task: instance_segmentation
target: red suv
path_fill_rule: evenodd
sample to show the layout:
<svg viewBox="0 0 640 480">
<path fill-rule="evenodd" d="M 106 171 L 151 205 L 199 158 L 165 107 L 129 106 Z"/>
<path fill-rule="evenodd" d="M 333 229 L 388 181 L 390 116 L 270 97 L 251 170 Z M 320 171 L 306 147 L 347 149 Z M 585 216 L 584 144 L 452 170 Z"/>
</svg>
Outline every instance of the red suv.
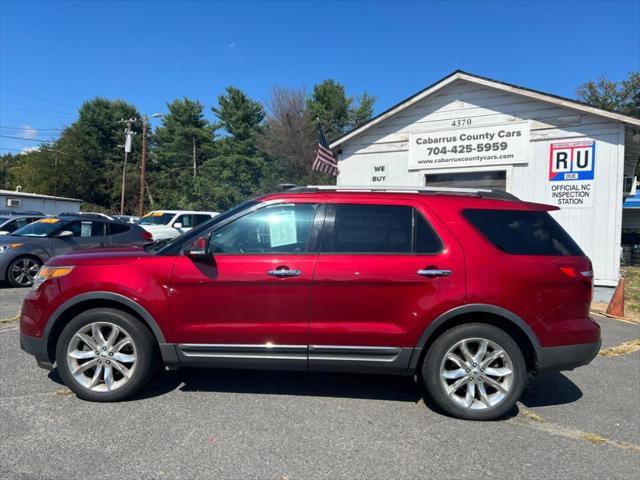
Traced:
<svg viewBox="0 0 640 480">
<path fill-rule="evenodd" d="M 600 329 L 589 316 L 592 287 L 592 264 L 568 234 L 546 213 L 555 207 L 525 202 L 505 193 L 480 190 L 391 189 L 374 191 L 344 187 L 298 187 L 249 201 L 168 242 L 144 247 L 79 252 L 51 259 L 41 271 L 23 305 L 21 317 L 21 346 L 48 369 L 55 362 L 63 380 L 80 398 L 96 401 L 118 401 L 131 396 L 147 382 L 160 364 L 170 369 L 185 366 L 361 372 L 418 375 L 436 404 L 455 417 L 487 420 L 504 415 L 518 399 L 530 374 L 572 368 L 589 363 L 600 349 Z"/>
</svg>

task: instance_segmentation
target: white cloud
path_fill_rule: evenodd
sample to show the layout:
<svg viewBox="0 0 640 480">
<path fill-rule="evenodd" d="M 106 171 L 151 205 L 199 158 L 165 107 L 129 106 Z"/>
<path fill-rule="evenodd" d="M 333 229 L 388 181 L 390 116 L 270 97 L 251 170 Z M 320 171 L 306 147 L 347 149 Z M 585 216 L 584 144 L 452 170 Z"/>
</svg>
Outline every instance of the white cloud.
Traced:
<svg viewBox="0 0 640 480">
<path fill-rule="evenodd" d="M 29 126 L 30 125 L 23 124 L 22 127 L 21 136 L 26 137 L 24 138 L 32 139 L 36 138 L 38 134 L 37 130 Z"/>
<path fill-rule="evenodd" d="M 35 152 L 40 150 L 40 147 L 24 147 L 21 151 L 21 152 L 19 153 L 24 154 L 32 152 Z"/>
</svg>

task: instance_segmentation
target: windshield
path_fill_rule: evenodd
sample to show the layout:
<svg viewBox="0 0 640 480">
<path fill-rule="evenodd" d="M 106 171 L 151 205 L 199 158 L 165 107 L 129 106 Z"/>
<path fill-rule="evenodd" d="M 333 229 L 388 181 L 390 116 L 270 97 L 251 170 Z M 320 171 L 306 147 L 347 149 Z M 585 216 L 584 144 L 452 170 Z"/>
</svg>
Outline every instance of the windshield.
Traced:
<svg viewBox="0 0 640 480">
<path fill-rule="evenodd" d="M 0 224 L 4 223 L 6 221 L 11 219 L 11 217 L 0 216 Z"/>
<path fill-rule="evenodd" d="M 137 224 L 144 225 L 167 225 L 171 220 L 175 214 L 171 213 L 155 212 L 151 212 L 141 219 Z"/>
<path fill-rule="evenodd" d="M 234 216 L 241 211 L 258 203 L 254 200 L 249 200 L 212 218 L 212 219 L 201 224 L 187 232 L 177 237 L 167 241 L 161 240 L 150 245 L 144 248 L 150 253 L 156 253 L 162 251 L 162 253 L 171 254 L 175 254 L 179 252 L 179 247 L 181 247 L 184 242 L 199 235 L 203 231 L 219 223 L 223 222 L 230 217 Z"/>
<path fill-rule="evenodd" d="M 56 218 L 45 218 L 29 224 L 13 232 L 12 236 L 39 237 L 46 237 L 58 230 L 67 222 L 61 222 L 61 220 Z"/>
</svg>

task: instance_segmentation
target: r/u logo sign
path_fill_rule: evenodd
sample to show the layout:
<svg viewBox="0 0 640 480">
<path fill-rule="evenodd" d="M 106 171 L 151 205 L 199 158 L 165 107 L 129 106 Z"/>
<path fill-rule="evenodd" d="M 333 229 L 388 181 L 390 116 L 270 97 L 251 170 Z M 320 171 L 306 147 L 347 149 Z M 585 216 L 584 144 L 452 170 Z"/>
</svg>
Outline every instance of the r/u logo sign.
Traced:
<svg viewBox="0 0 640 480">
<path fill-rule="evenodd" d="M 595 153 L 595 140 L 586 141 L 557 143 L 550 144 L 549 173 L 549 181 L 591 180 L 594 179 Z"/>
</svg>

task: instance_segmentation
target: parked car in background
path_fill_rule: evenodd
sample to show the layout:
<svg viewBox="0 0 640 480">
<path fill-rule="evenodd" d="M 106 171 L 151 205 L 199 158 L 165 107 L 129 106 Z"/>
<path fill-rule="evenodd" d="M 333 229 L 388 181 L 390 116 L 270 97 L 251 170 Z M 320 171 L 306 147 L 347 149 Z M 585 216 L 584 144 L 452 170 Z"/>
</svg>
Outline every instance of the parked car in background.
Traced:
<svg viewBox="0 0 640 480">
<path fill-rule="evenodd" d="M 209 220 L 219 214 L 217 212 L 189 211 L 185 210 L 161 210 L 157 211 L 153 211 L 142 217 L 143 218 L 137 223 L 152 234 L 155 241 L 174 238 Z"/>
<path fill-rule="evenodd" d="M 127 223 L 137 224 L 139 221 L 141 217 L 137 216 L 125 215 L 113 215 L 113 218 L 122 222 Z"/>
<path fill-rule="evenodd" d="M 8 216 L 0 215 L 0 236 L 9 235 L 21 228 L 31 223 L 44 217 L 44 215 L 40 214 L 32 214 L 30 215 L 14 215 Z"/>
<path fill-rule="evenodd" d="M 56 363 L 61 379 L 81 398 L 96 401 L 118 401 L 130 397 L 152 377 L 160 361 L 170 368 L 183 366 L 281 369 L 417 375 L 436 404 L 451 415 L 464 419 L 487 420 L 501 417 L 513 408 L 531 374 L 570 369 L 589 363 L 600 349 L 600 326 L 589 317 L 593 275 L 591 261 L 548 212 L 558 207 L 520 201 L 505 192 L 462 189 L 419 189 L 380 191 L 325 186 L 293 189 L 252 200 L 169 242 L 115 251 L 76 253 L 52 259 L 38 276 L 34 289 L 26 296 L 21 313 L 21 346 L 48 369 Z"/>
<path fill-rule="evenodd" d="M 45 214 L 39 211 L 26 210 L 18 211 L 20 210 L 3 209 L 1 210 L 0 211 L 0 216 L 23 216 L 28 215 L 26 216 L 34 215 L 45 216 Z"/>
<path fill-rule="evenodd" d="M 26 287 L 32 284 L 42 264 L 51 258 L 76 249 L 83 249 L 95 247 L 105 247 L 129 244 L 140 245 L 151 242 L 151 235 L 139 226 L 96 216 L 78 215 L 67 215 L 63 216 L 42 218 L 15 231 L 10 235 L 0 237 L 0 281 L 7 281 L 12 285 L 18 287 Z"/>
</svg>

